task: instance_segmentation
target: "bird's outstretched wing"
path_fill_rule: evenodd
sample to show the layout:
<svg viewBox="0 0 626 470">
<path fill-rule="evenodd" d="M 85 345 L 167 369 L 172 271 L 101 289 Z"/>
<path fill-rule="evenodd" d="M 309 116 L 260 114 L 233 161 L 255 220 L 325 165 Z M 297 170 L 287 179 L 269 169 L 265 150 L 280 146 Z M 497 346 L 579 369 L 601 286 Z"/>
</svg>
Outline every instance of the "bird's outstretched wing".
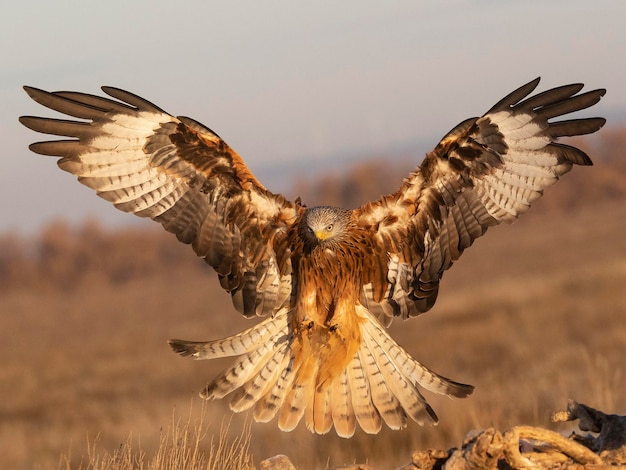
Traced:
<svg viewBox="0 0 626 470">
<path fill-rule="evenodd" d="M 396 192 L 358 209 L 359 222 L 375 231 L 377 242 L 384 257 L 379 261 L 384 268 L 379 276 L 363 287 L 363 300 L 368 309 L 382 318 L 414 316 L 431 308 L 436 300 L 441 276 L 474 240 L 485 233 L 488 227 L 504 222 L 512 222 L 529 208 L 530 204 L 574 165 L 592 165 L 591 160 L 581 149 L 555 142 L 558 138 L 593 133 L 605 124 L 604 118 L 585 118 L 550 122 L 554 118 L 588 108 L 598 102 L 606 90 L 600 89 L 580 94 L 583 84 L 572 84 L 552 89 L 527 98 L 540 82 L 537 78 L 506 96 L 481 117 L 467 119 L 449 132 Z"/>
<path fill-rule="evenodd" d="M 217 271 L 222 286 L 230 292 L 237 309 L 247 316 L 272 313 L 288 300 L 291 287 L 289 254 L 285 244 L 287 228 L 294 222 L 298 211 L 297 206 L 266 190 L 251 173 L 239 155 L 210 129 L 187 117 L 174 117 L 142 98 L 117 88 L 103 87 L 103 91 L 114 99 L 73 92 L 49 92 L 29 87 L 24 87 L 29 96 L 41 105 L 80 120 L 67 120 L 25 116 L 20 118 L 21 123 L 37 132 L 68 137 L 72 139 L 33 143 L 29 148 L 39 154 L 63 157 L 57 162 L 61 168 L 77 176 L 80 182 L 97 191 L 99 196 L 113 203 L 118 209 L 155 220 L 185 243 L 191 244 L 195 252 Z"/>
</svg>

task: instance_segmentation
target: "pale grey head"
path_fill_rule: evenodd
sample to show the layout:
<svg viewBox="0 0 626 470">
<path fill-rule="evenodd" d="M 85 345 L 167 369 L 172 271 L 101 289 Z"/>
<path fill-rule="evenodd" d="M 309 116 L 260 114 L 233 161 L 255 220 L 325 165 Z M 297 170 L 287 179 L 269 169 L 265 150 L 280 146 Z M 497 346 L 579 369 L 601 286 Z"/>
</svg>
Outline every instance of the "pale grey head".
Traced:
<svg viewBox="0 0 626 470">
<path fill-rule="evenodd" d="M 350 210 L 329 206 L 320 206 L 307 209 L 302 221 L 301 230 L 301 235 L 305 241 L 313 245 L 322 244 L 339 241 L 347 229 L 350 222 L 351 212 Z"/>
</svg>

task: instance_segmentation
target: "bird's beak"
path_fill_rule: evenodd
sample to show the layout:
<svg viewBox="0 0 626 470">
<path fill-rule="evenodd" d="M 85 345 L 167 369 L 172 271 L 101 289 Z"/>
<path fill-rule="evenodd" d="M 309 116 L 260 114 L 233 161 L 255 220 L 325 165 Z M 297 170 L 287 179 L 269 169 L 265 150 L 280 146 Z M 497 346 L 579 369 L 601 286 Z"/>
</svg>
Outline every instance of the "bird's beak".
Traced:
<svg viewBox="0 0 626 470">
<path fill-rule="evenodd" d="M 315 235 L 318 240 L 325 240 L 329 235 L 330 234 L 322 230 L 315 232 Z"/>
</svg>

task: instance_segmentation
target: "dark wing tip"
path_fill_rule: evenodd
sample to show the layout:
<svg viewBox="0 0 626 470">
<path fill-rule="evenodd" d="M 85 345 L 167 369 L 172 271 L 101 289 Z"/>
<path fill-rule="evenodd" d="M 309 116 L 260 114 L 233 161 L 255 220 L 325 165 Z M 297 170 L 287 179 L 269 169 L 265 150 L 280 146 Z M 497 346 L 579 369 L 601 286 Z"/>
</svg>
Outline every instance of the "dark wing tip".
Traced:
<svg viewBox="0 0 626 470">
<path fill-rule="evenodd" d="M 27 85 L 23 85 L 23 88 L 26 93 L 30 95 L 32 92 L 43 91 L 43 90 L 38 89 L 38 88 Z"/>
<path fill-rule="evenodd" d="M 42 97 L 50 94 L 50 93 L 44 90 L 34 87 L 26 85 L 24 85 L 23 90 L 27 93 L 30 98 L 39 103 Z"/>
<path fill-rule="evenodd" d="M 525 98 L 536 89 L 539 83 L 540 83 L 541 77 L 538 77 L 523 85 L 507 95 L 495 104 L 486 114 L 496 112 L 499 110 L 508 108 L 518 103 Z"/>
<path fill-rule="evenodd" d="M 36 154 L 47 156 L 64 157 L 61 161 L 68 159 L 75 155 L 78 148 L 77 146 L 79 142 L 78 140 L 56 140 L 54 141 L 46 141 L 33 143 L 29 145 L 29 149 Z"/>
<path fill-rule="evenodd" d="M 40 155 L 50 156 L 50 155 L 45 149 L 45 145 L 49 142 L 38 142 L 34 143 L 31 143 L 28 148 L 33 152 Z"/>
<path fill-rule="evenodd" d="M 590 107 L 598 103 L 601 99 L 606 93 L 607 89 L 602 88 L 598 89 L 592 90 L 583 94 L 578 96 L 582 96 L 584 95 L 586 96 L 588 101 L 585 103 L 587 103 L 586 107 Z"/>
<path fill-rule="evenodd" d="M 18 117 L 18 120 L 21 124 L 30 129 L 35 125 L 34 122 L 36 118 L 37 117 L 29 116 L 22 116 Z"/>
<path fill-rule="evenodd" d="M 145 111 L 168 114 L 167 112 L 153 103 L 135 94 L 119 88 L 110 86 L 102 86 L 101 90 L 108 95 L 112 97 L 136 107 L 140 110 Z"/>
<path fill-rule="evenodd" d="M 30 151 L 35 153 L 39 155 L 44 155 L 50 157 L 58 157 L 61 155 L 56 155 L 53 153 L 51 153 L 48 147 L 49 142 L 34 142 L 27 147 Z"/>
<path fill-rule="evenodd" d="M 457 398 L 464 398 L 472 394 L 475 388 L 474 386 L 466 384 L 458 383 L 459 382 L 450 381 L 450 385 L 451 387 L 449 391 L 451 395 Z"/>
<path fill-rule="evenodd" d="M 176 339 L 171 339 L 167 341 L 171 349 L 175 352 L 185 357 L 190 356 L 195 352 L 195 348 L 191 347 L 188 341 Z"/>
<path fill-rule="evenodd" d="M 601 128 L 605 125 L 607 121 L 606 118 L 598 117 L 594 118 L 587 118 L 588 124 L 589 129 L 591 133 L 595 132 Z"/>
</svg>

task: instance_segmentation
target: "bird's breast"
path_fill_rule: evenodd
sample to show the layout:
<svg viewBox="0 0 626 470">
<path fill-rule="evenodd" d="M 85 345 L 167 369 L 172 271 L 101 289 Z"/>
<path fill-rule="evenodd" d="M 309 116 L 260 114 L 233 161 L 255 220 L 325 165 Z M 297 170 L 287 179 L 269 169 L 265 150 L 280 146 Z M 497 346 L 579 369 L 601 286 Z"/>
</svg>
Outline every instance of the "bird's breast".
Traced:
<svg viewBox="0 0 626 470">
<path fill-rule="evenodd" d="M 356 314 L 356 306 L 360 299 L 360 286 L 354 273 L 355 268 L 336 251 L 329 253 L 325 250 L 321 251 L 315 256 L 302 257 L 299 263 L 297 290 L 292 318 L 292 329 L 294 341 L 294 350 L 299 359 L 308 365 L 303 370 L 311 370 L 305 374 L 314 377 L 317 385 L 331 381 L 343 372 L 356 353 L 362 340 L 360 323 L 364 320 Z"/>
<path fill-rule="evenodd" d="M 330 326 L 332 319 L 339 304 L 356 304 L 360 298 L 362 267 L 354 261 L 359 258 L 347 256 L 346 250 L 334 248 L 318 247 L 299 258 L 297 271 L 296 308 L 302 321 L 310 320 L 320 325 Z"/>
</svg>

